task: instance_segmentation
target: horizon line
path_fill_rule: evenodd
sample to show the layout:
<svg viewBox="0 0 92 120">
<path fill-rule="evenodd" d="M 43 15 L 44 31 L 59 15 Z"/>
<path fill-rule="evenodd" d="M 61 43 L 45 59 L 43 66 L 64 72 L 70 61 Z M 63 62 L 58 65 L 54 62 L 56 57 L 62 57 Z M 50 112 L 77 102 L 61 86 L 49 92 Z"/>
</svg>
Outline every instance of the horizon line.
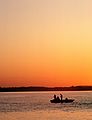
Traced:
<svg viewBox="0 0 92 120">
<path fill-rule="evenodd" d="M 61 88 L 66 87 L 92 87 L 92 85 L 76 85 L 78 86 L 71 85 L 73 86 L 11 86 L 3 87 L 5 86 L 0 86 L 0 88 L 20 88 L 25 87 L 23 88 L 34 87 L 38 87 L 51 88 L 58 88 L 63 87 Z"/>
</svg>

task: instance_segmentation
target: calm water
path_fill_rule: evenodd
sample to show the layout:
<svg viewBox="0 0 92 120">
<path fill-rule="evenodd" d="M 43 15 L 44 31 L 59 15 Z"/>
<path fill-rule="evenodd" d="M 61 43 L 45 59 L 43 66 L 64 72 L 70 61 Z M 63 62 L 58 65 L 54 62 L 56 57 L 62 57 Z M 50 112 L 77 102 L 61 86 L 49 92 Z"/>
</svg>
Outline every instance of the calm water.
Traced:
<svg viewBox="0 0 92 120">
<path fill-rule="evenodd" d="M 9 93 L 0 93 L 0 120 L 57 120 L 55 119 L 62 120 L 71 120 L 69 119 L 76 120 L 92 120 L 92 93 L 91 91 L 79 92 L 81 91 L 72 92 L 68 91 L 68 92 L 23 92 L 15 93 L 17 92 Z M 55 94 L 59 95 L 61 93 L 64 95 L 64 99 L 66 97 L 75 99 L 75 102 L 71 103 L 63 104 L 52 104 L 48 101 L 53 98 L 53 94 Z"/>
</svg>

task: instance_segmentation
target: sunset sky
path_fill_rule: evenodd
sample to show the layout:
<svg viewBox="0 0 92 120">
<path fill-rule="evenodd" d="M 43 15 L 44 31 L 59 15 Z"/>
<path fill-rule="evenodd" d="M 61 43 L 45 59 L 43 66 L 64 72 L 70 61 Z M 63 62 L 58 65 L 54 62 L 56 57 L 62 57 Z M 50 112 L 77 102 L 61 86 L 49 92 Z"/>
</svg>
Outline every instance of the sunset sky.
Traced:
<svg viewBox="0 0 92 120">
<path fill-rule="evenodd" d="M 57 86 L 88 85 L 92 85 L 92 0 L 0 0 L 0 85 L 5 87 L 10 86 Z"/>
</svg>

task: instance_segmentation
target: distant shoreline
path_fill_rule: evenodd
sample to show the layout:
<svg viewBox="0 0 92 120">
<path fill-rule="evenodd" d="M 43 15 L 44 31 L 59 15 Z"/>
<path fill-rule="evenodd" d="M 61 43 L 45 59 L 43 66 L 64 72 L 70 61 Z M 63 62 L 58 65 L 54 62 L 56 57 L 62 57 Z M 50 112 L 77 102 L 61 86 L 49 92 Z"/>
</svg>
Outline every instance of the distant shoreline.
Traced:
<svg viewBox="0 0 92 120">
<path fill-rule="evenodd" d="M 37 87 L 31 86 L 29 87 L 10 87 L 4 88 L 6 87 L 0 87 L 0 92 L 27 92 L 30 91 L 28 92 L 34 91 L 32 92 L 39 91 L 92 91 L 92 86 L 78 86 L 64 87 L 43 87 L 35 86 Z"/>
</svg>

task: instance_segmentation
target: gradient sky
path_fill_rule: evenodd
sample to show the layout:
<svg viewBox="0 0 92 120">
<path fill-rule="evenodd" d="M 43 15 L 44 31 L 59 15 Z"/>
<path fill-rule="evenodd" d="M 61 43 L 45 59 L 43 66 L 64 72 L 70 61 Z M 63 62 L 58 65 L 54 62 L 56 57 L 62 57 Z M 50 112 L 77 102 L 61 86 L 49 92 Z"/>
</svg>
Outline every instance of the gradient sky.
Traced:
<svg viewBox="0 0 92 120">
<path fill-rule="evenodd" d="M 0 86 L 39 86 L 61 86 L 82 85 L 92 85 L 92 0 L 0 0 Z"/>
</svg>

